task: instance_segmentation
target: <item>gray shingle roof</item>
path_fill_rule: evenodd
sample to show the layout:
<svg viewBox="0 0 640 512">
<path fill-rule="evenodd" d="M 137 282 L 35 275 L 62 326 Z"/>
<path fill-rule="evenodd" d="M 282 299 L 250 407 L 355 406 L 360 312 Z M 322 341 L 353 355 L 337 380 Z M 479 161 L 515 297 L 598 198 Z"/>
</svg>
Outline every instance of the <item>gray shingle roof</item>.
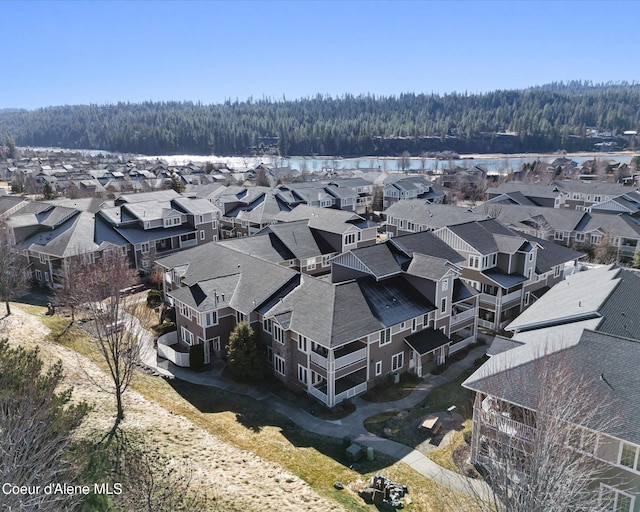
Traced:
<svg viewBox="0 0 640 512">
<path fill-rule="evenodd" d="M 246 314 L 256 309 L 277 290 L 284 286 L 298 274 L 294 271 L 279 265 L 257 259 L 216 243 L 209 243 L 179 252 L 158 260 L 159 265 L 168 268 L 187 266 L 183 279 L 183 283 L 188 286 L 204 281 L 220 277 L 237 274 L 242 275 L 232 297 L 229 301 L 229 305 L 238 311 Z"/>
<path fill-rule="evenodd" d="M 621 439 L 640 445 L 640 423 L 637 418 L 640 407 L 640 372 L 640 341 L 584 329 L 578 342 L 558 346 L 545 352 L 540 350 L 535 354 L 525 345 L 494 356 L 463 383 L 464 387 L 496 396 L 504 400 L 535 410 L 538 397 L 538 389 L 545 384 L 538 379 L 540 366 L 539 359 L 544 358 L 552 364 L 558 364 L 566 372 L 582 376 L 589 390 L 574 398 L 593 401 L 599 404 L 601 417 L 614 418 L 611 422 L 597 429 Z M 527 351 L 532 355 L 525 359 L 517 359 L 513 353 Z M 492 363 L 501 358 L 506 365 L 501 368 Z M 487 371 L 487 367 L 493 367 L 493 371 Z M 582 418 L 576 418 L 578 424 Z"/>
<path fill-rule="evenodd" d="M 472 212 L 468 209 L 450 205 L 434 204 L 425 203 L 422 199 L 411 199 L 397 201 L 385 210 L 387 217 L 402 219 L 432 228 L 436 228 L 485 219 L 486 215 Z"/>
</svg>

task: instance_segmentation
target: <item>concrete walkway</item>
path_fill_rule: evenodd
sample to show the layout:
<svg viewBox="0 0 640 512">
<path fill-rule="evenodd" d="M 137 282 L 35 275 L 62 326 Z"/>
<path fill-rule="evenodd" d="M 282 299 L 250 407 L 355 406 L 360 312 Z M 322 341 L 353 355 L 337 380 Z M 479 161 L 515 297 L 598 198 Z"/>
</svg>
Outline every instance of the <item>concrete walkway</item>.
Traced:
<svg viewBox="0 0 640 512">
<path fill-rule="evenodd" d="M 341 420 L 323 420 L 298 407 L 293 406 L 272 393 L 258 387 L 241 384 L 228 380 L 221 375 L 224 364 L 218 360 L 209 371 L 196 373 L 186 368 L 179 367 L 159 357 L 153 345 L 153 335 L 143 330 L 140 359 L 144 365 L 164 376 L 177 378 L 192 383 L 216 388 L 250 396 L 286 417 L 303 429 L 321 435 L 337 438 L 350 437 L 352 441 L 406 463 L 418 472 L 442 485 L 460 492 L 482 497 L 490 496 L 488 488 L 483 481 L 472 479 L 442 467 L 418 451 L 400 443 L 374 435 L 366 430 L 363 423 L 367 418 L 388 411 L 407 409 L 415 406 L 423 400 L 433 388 L 450 381 L 454 379 L 476 359 L 486 353 L 486 347 L 476 347 L 461 361 L 452 364 L 446 371 L 439 375 L 430 375 L 423 379 L 407 397 L 393 402 L 369 403 L 358 397 L 351 399 L 357 410 Z"/>
</svg>

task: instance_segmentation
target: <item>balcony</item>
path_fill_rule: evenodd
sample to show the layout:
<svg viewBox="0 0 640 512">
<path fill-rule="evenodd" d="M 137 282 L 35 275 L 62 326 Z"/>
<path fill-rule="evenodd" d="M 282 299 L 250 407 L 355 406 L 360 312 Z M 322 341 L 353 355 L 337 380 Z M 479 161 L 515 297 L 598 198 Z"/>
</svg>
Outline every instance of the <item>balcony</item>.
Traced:
<svg viewBox="0 0 640 512">
<path fill-rule="evenodd" d="M 475 308 L 463 309 L 459 306 L 454 306 L 453 311 L 451 317 L 451 325 L 458 324 L 466 321 L 475 317 L 476 313 Z"/>
<path fill-rule="evenodd" d="M 522 295 L 522 291 L 523 290 L 519 289 L 515 291 L 507 294 L 500 297 L 500 303 L 504 305 L 508 303 L 517 302 L 521 301 Z"/>
<path fill-rule="evenodd" d="M 313 351 L 310 354 L 311 362 L 330 372 L 334 372 L 349 366 L 354 365 L 363 361 L 366 361 L 367 353 L 366 347 L 349 353 L 340 357 L 336 357 L 333 361 L 329 361 L 329 359 Z"/>
<path fill-rule="evenodd" d="M 510 436 L 525 440 L 530 440 L 534 439 L 535 433 L 535 429 L 532 427 L 517 421 L 511 419 L 494 410 L 487 411 L 474 406 L 474 417 L 476 417 L 479 424 L 483 426 L 492 428 Z"/>
</svg>

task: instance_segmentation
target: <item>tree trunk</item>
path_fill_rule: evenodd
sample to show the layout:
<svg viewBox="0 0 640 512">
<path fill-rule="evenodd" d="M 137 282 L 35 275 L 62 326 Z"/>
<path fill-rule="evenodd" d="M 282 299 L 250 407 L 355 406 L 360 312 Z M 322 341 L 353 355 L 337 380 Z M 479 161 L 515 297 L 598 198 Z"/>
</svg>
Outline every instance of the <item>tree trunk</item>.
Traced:
<svg viewBox="0 0 640 512">
<path fill-rule="evenodd" d="M 5 301 L 7 316 L 11 315 L 11 311 L 9 301 Z"/>
</svg>

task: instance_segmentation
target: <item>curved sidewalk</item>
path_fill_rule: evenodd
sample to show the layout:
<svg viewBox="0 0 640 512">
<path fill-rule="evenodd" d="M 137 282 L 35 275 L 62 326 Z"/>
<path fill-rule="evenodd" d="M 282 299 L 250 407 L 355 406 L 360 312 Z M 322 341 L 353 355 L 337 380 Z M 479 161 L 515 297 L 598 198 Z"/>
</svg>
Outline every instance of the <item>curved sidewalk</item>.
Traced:
<svg viewBox="0 0 640 512">
<path fill-rule="evenodd" d="M 450 381 L 469 366 L 469 362 L 483 355 L 487 350 L 482 347 L 474 348 L 464 360 L 452 364 L 446 371 L 439 375 L 431 375 L 422 380 L 408 396 L 400 400 L 382 403 L 369 403 L 358 397 L 352 400 L 357 409 L 348 416 L 339 420 L 322 420 L 299 408 L 291 405 L 270 392 L 260 388 L 229 381 L 221 376 L 220 364 L 206 372 L 195 373 L 188 369 L 179 367 L 157 356 L 151 333 L 145 331 L 142 339 L 140 359 L 144 365 L 167 377 L 173 377 L 196 384 L 213 387 L 235 393 L 244 394 L 262 402 L 307 431 L 336 438 L 350 437 L 353 441 L 390 456 L 407 464 L 418 472 L 442 485 L 460 492 L 477 496 L 489 496 L 488 488 L 484 482 L 466 477 L 442 467 L 418 451 L 400 443 L 374 435 L 366 430 L 364 426 L 365 419 L 383 412 L 410 408 L 420 403 L 433 388 Z"/>
</svg>

